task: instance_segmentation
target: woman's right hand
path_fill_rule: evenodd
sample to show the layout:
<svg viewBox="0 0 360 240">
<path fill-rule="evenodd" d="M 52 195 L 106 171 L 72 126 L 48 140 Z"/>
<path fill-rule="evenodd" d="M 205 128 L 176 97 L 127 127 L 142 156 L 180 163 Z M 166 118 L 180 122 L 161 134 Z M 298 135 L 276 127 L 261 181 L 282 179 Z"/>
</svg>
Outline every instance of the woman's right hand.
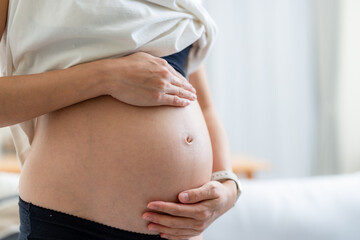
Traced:
<svg viewBox="0 0 360 240">
<path fill-rule="evenodd" d="M 138 106 L 157 106 L 162 105 L 185 106 L 189 105 L 191 100 L 196 100 L 196 91 L 187 80 L 162 58 L 156 57 L 144 52 L 137 52 L 127 56 L 115 59 L 107 59 L 106 70 L 105 74 L 110 82 L 110 88 L 108 94 L 117 99 L 128 104 Z"/>
</svg>

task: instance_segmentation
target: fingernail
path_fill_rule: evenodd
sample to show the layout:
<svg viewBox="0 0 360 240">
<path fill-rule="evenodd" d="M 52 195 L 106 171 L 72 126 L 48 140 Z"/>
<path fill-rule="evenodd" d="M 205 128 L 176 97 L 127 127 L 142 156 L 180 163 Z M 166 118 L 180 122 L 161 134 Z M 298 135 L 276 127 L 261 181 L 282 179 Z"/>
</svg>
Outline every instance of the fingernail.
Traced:
<svg viewBox="0 0 360 240">
<path fill-rule="evenodd" d="M 149 205 L 147 206 L 149 209 L 156 210 L 158 209 L 158 206 L 154 205 Z"/>
<path fill-rule="evenodd" d="M 146 220 L 151 221 L 151 216 L 146 214 L 145 215 L 144 214 L 142 218 Z"/>
<path fill-rule="evenodd" d="M 184 201 L 189 201 L 189 197 L 188 193 L 181 193 L 180 196 L 183 202 Z"/>
<path fill-rule="evenodd" d="M 192 94 L 192 99 L 196 99 L 198 97 L 194 94 Z"/>
<path fill-rule="evenodd" d="M 156 231 L 157 229 L 157 228 L 151 225 L 147 227 L 149 228 L 148 229 L 152 231 Z"/>
<path fill-rule="evenodd" d="M 184 103 L 185 105 L 189 105 L 190 103 L 190 101 L 186 99 L 185 98 Z"/>
</svg>

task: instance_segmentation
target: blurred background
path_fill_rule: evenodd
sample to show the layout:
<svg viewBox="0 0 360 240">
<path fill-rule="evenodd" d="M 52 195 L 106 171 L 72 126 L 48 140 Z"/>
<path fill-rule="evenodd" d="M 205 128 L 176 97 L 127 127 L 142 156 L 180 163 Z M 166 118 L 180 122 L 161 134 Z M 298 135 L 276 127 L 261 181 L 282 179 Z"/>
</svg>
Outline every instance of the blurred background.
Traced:
<svg viewBox="0 0 360 240">
<path fill-rule="evenodd" d="M 317 175 L 346 173 L 360 170 L 360 0 L 228 0 L 224 1 L 208 0 L 204 3 L 218 25 L 219 33 L 216 45 L 206 62 L 208 76 L 217 110 L 226 128 L 233 153 L 252 157 L 269 163 L 270 167 L 267 171 L 258 173 L 256 177 L 265 178 L 300 177 Z"/>
<path fill-rule="evenodd" d="M 229 0 L 223 1 L 205 0 L 204 4 L 218 25 L 218 36 L 215 46 L 205 62 L 213 98 L 217 111 L 225 126 L 229 138 L 234 159 L 240 163 L 239 171 L 250 168 L 248 175 L 259 178 L 303 177 L 307 176 L 353 172 L 360 170 L 360 45 L 360 9 L 358 0 Z M 0 156 L 14 151 L 11 136 L 8 128 L 1 128 L 0 133 Z"/>
<path fill-rule="evenodd" d="M 205 62 L 212 95 L 218 114 L 224 125 L 230 142 L 233 160 L 233 170 L 243 178 L 244 193 L 235 207 L 212 225 L 205 234 L 207 240 L 231 239 L 258 240 L 301 239 L 351 240 L 360 239 L 360 43 L 360 0 L 203 0 L 204 4 L 218 26 L 218 36 L 214 47 Z M 14 232 L 11 239 L 15 239 L 18 230 L 17 195 L 18 176 L 10 173 L 19 171 L 9 128 L 0 128 L 0 239 Z"/>
</svg>

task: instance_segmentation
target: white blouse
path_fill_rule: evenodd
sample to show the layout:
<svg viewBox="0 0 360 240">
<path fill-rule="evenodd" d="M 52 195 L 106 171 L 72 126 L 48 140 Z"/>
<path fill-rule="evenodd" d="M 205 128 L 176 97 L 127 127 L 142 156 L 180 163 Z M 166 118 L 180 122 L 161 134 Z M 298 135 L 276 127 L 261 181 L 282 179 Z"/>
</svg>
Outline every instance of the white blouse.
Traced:
<svg viewBox="0 0 360 240">
<path fill-rule="evenodd" d="M 142 51 L 160 57 L 178 52 L 193 43 L 188 59 L 184 67 L 185 74 L 190 74 L 196 70 L 204 59 L 214 43 L 217 30 L 217 26 L 202 5 L 200 0 L 10 0 L 9 4 L 7 25 L 0 43 L 0 65 L 3 76 L 22 75 L 39 73 L 57 69 L 65 69 L 81 63 L 108 58 L 118 58 L 138 51 Z M 10 126 L 10 127 L 18 158 L 22 166 L 29 152 L 34 135 L 36 118 Z"/>
</svg>

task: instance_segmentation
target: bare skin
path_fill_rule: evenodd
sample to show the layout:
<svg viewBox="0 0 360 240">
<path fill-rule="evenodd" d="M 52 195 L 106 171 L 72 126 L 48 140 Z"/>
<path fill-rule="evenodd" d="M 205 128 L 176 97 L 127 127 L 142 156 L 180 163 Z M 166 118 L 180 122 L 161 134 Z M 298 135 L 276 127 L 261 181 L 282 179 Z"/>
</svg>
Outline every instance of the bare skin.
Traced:
<svg viewBox="0 0 360 240">
<path fill-rule="evenodd" d="M 147 222 L 141 218 L 148 202 L 157 200 L 177 202 L 177 194 L 185 190 L 199 187 L 209 181 L 212 170 L 212 154 L 211 143 L 205 122 L 200 107 L 196 101 L 186 107 L 157 106 L 144 108 L 127 104 L 108 96 L 101 96 L 40 116 L 38 119 L 32 147 L 23 167 L 19 185 L 20 196 L 25 200 L 41 206 L 57 210 L 119 228 L 142 233 L 155 234 L 147 229 Z"/>
<path fill-rule="evenodd" d="M 229 180 L 221 183 L 214 181 L 210 181 L 198 188 L 186 190 L 178 194 L 179 203 L 159 201 L 153 201 L 148 204 L 148 211 L 143 214 L 143 218 L 148 219 L 151 223 L 147 226 L 151 229 L 162 232 L 162 237 L 169 239 L 185 239 L 194 236 L 199 236 L 191 239 L 194 240 L 201 240 L 203 231 L 214 221 L 233 206 L 236 198 L 236 187 L 233 181 Z M 230 150 L 228 140 L 223 126 L 216 113 L 211 97 L 204 65 L 202 65 L 197 71 L 190 75 L 189 80 L 197 91 L 197 97 L 203 113 L 208 129 L 211 138 L 213 154 L 213 172 L 223 170 L 231 170 Z M 156 213 L 151 212 L 153 206 L 157 208 Z M 184 193 L 189 196 L 186 200 Z"/>
<path fill-rule="evenodd" d="M 229 151 L 224 130 L 216 116 L 202 67 L 189 78 L 197 91 L 170 66 L 160 59 L 144 53 L 136 53 L 123 58 L 112 60 L 103 60 L 80 65 L 67 69 L 32 75 L 0 78 L 0 88 L 4 94 L 0 94 L 1 111 L 0 126 L 7 126 L 38 116 L 38 122 L 31 152 L 23 168 L 19 187 L 20 195 L 23 199 L 45 207 L 52 208 L 113 226 L 134 231 L 152 234 L 162 233 L 162 236 L 171 239 L 202 239 L 201 232 L 213 221 L 232 206 L 236 193 L 233 181 L 227 181 L 222 184 L 209 181 L 211 172 L 226 169 L 230 166 Z M 8 0 L 0 0 L 0 12 L 7 13 Z M 150 221 L 141 218 L 146 212 L 157 215 Z M 1 34 L 7 18 L 1 13 L 0 26 Z M 185 191 L 189 193 L 189 202 L 182 199 L 179 193 Z M 198 224 L 182 225 L 190 219 L 195 219 Z M 159 211 L 150 211 L 145 207 L 158 206 Z M 131 67 L 137 67 L 139 71 L 127 71 Z M 149 72 L 153 73 L 151 81 L 143 81 L 149 78 Z M 190 94 L 196 92 L 198 96 L 197 100 Z M 170 211 L 176 219 L 168 218 Z M 151 230 L 156 225 L 155 231 Z"/>
<path fill-rule="evenodd" d="M 172 67 L 160 58 L 154 57 L 146 53 L 135 53 L 120 59 L 110 60 L 101 60 L 89 63 L 78 65 L 68 69 L 51 71 L 38 74 L 3 77 L 0 78 L 0 87 L 1 91 L 0 100 L 1 107 L 0 122 L 0 127 L 3 127 L 34 118 L 49 112 L 55 111 L 60 109 L 85 100 L 104 95 L 111 95 L 118 100 L 127 103 L 133 102 L 139 106 L 158 106 L 162 105 L 183 106 L 189 105 L 191 100 L 196 98 L 194 89 L 183 77 L 178 75 Z M 122 78 L 128 64 L 138 68 L 143 72 L 142 76 L 134 72 L 126 78 Z M 140 56 L 144 62 L 137 61 Z M 135 87 L 138 91 L 134 94 Z"/>
<path fill-rule="evenodd" d="M 122 102 L 139 106 L 159 106 L 163 105 L 180 106 L 188 106 L 196 97 L 196 91 L 186 79 L 178 73 L 163 59 L 142 52 L 138 52 L 122 58 L 109 60 L 101 60 L 79 65 L 66 69 L 36 74 L 4 77 L 0 77 L 0 128 L 28 120 L 82 101 L 104 95 L 110 95 Z M 0 36 L 2 36 L 6 25 L 8 4 L 9 0 L 0 0 Z"/>
</svg>

